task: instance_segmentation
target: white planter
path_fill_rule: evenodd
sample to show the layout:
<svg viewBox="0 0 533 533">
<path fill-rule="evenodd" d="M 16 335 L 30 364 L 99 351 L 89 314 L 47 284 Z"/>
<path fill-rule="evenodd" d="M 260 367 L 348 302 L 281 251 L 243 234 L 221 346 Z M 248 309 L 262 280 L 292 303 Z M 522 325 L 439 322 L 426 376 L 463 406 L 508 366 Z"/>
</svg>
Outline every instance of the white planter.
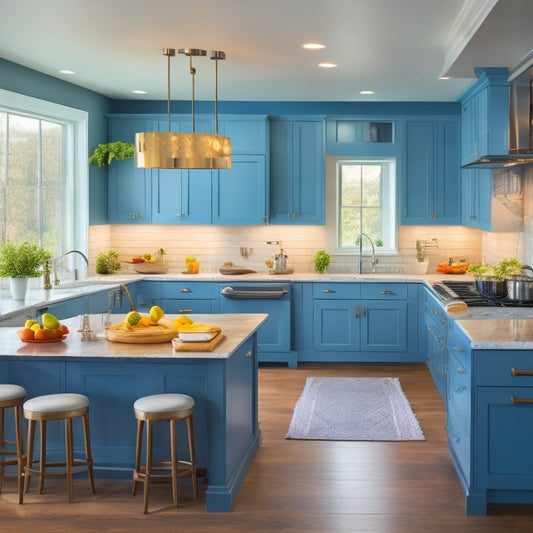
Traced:
<svg viewBox="0 0 533 533">
<path fill-rule="evenodd" d="M 21 301 L 25 300 L 28 282 L 28 278 L 10 278 L 10 285 L 12 297 L 14 300 Z"/>
<path fill-rule="evenodd" d="M 416 274 L 425 274 L 427 271 L 429 262 L 430 261 L 426 260 L 422 262 L 415 262 L 413 267 L 415 275 Z"/>
</svg>

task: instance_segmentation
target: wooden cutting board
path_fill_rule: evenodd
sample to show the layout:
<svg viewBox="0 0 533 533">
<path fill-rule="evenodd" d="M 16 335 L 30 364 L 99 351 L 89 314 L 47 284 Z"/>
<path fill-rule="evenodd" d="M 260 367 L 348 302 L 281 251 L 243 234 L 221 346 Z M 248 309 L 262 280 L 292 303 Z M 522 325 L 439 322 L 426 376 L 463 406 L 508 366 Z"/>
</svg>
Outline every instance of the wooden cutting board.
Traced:
<svg viewBox="0 0 533 533">
<path fill-rule="evenodd" d="M 220 274 L 225 275 L 238 275 L 250 273 L 256 273 L 256 271 L 255 270 L 244 267 L 238 267 L 234 266 L 236 267 L 220 267 L 219 270 Z"/>
<path fill-rule="evenodd" d="M 173 341 L 173 346 L 176 351 L 213 351 L 214 349 L 225 337 L 222 333 L 220 333 L 210 341 L 206 342 L 183 342 L 178 339 Z"/>
<path fill-rule="evenodd" d="M 106 339 L 112 342 L 149 344 L 158 343 L 169 342 L 179 334 L 176 330 L 161 326 L 155 326 L 143 327 L 131 330 L 126 329 L 122 323 L 106 328 Z"/>
</svg>

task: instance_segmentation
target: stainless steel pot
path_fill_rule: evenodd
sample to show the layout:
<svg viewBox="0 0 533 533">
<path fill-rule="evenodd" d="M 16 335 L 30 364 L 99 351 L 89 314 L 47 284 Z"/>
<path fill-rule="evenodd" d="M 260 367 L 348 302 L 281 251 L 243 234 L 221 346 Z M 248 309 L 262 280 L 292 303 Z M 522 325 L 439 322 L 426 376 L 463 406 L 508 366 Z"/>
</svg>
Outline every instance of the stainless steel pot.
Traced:
<svg viewBox="0 0 533 533">
<path fill-rule="evenodd" d="M 480 279 L 475 281 L 476 288 L 480 294 L 489 298 L 503 298 L 507 296 L 508 289 L 507 287 L 506 280 L 488 280 Z"/>
<path fill-rule="evenodd" d="M 507 297 L 509 300 L 518 301 L 528 302 L 533 301 L 533 279 L 526 276 L 517 276 L 506 280 L 507 290 Z"/>
</svg>

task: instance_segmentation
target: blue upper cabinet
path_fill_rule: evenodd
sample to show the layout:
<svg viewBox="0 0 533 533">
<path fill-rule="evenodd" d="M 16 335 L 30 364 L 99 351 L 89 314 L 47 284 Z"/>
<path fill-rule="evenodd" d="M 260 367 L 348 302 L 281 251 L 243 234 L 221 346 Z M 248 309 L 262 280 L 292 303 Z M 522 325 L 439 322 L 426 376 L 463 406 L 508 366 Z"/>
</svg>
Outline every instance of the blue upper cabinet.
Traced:
<svg viewBox="0 0 533 533">
<path fill-rule="evenodd" d="M 508 72 L 506 68 L 475 69 L 478 80 L 469 87 L 459 98 L 462 108 L 462 147 L 461 164 L 465 165 L 476 160 L 481 156 L 490 155 L 507 155 L 509 146 L 508 135 L 509 92 Z"/>
<path fill-rule="evenodd" d="M 232 150 L 232 164 L 230 169 L 213 170 L 212 224 L 224 224 L 247 225 L 264 224 L 267 219 L 268 211 L 268 156 L 269 152 L 267 143 L 269 128 L 269 124 L 266 116 L 246 115 L 224 115 L 220 120 L 219 133 L 230 138 Z"/>
<path fill-rule="evenodd" d="M 489 169 L 462 169 L 462 225 L 487 231 L 492 231 L 492 194 L 493 184 L 492 171 Z"/>
<path fill-rule="evenodd" d="M 270 125 L 270 224 L 324 224 L 325 210 L 325 165 L 324 120 L 315 118 L 307 120 L 272 119 Z"/>
<path fill-rule="evenodd" d="M 151 173 L 149 169 L 137 169 L 133 159 L 131 160 L 113 161 L 108 168 L 108 218 L 110 223 L 141 223 L 145 224 L 151 222 Z M 152 124 L 149 120 L 126 118 L 113 118 L 109 123 L 109 141 L 135 142 L 135 133 L 145 131 L 151 131 Z"/>
<path fill-rule="evenodd" d="M 460 139 L 458 118 L 412 120 L 405 120 L 405 137 L 401 187 L 401 224 L 461 224 L 461 193 L 459 179 L 459 145 Z"/>
<path fill-rule="evenodd" d="M 151 179 L 152 191 L 152 222 L 163 224 L 211 224 L 211 216 L 212 171 L 207 169 L 152 169 Z M 192 131 L 192 122 L 190 118 L 171 120 L 171 131 L 184 133 Z M 213 120 L 205 117 L 195 121 L 195 132 L 200 133 L 207 133 L 213 130 Z M 159 120 L 154 122 L 153 126 L 155 131 L 168 131 L 168 121 Z"/>
</svg>

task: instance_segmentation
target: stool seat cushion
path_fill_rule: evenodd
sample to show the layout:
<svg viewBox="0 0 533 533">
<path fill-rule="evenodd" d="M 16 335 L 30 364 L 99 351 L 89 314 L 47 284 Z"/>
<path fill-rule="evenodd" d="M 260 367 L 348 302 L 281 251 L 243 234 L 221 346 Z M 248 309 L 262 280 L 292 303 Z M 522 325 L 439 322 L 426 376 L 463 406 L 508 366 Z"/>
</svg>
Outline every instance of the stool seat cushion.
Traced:
<svg viewBox="0 0 533 533">
<path fill-rule="evenodd" d="M 25 397 L 27 391 L 21 386 L 13 384 L 0 384 L 0 401 L 6 401 L 18 399 Z"/>
<path fill-rule="evenodd" d="M 26 401 L 23 406 L 25 411 L 40 413 L 65 412 L 65 411 L 81 409 L 89 406 L 89 400 L 87 396 L 81 394 L 71 393 L 61 393 L 36 397 Z"/>
<path fill-rule="evenodd" d="M 182 394 L 165 393 L 167 394 L 160 394 L 143 397 L 137 400 L 134 404 L 134 410 L 147 413 L 159 413 L 172 412 L 194 408 L 194 399 L 190 396 Z"/>
</svg>

